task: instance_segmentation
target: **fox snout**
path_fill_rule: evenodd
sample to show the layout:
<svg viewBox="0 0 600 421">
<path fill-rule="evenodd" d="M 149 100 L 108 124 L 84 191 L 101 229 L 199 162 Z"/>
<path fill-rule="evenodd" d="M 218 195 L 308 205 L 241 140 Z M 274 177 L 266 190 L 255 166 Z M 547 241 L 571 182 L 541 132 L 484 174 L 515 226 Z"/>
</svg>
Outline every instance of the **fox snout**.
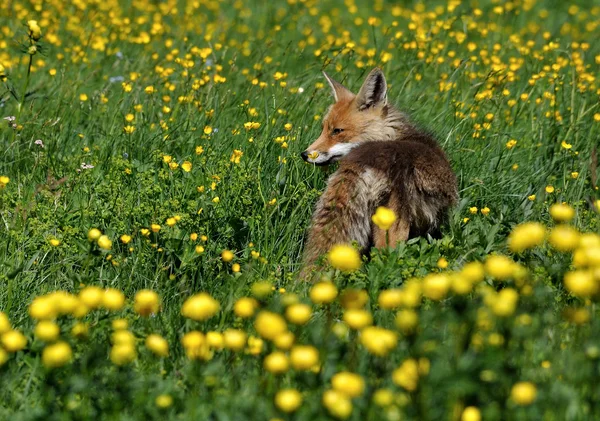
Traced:
<svg viewBox="0 0 600 421">
<path fill-rule="evenodd" d="M 327 165 L 339 160 L 360 144 L 358 141 L 354 143 L 339 143 L 332 146 L 328 149 L 324 151 L 320 151 L 317 149 L 313 149 L 311 145 L 308 149 L 301 153 L 301 156 L 304 161 L 320 166 Z"/>
</svg>

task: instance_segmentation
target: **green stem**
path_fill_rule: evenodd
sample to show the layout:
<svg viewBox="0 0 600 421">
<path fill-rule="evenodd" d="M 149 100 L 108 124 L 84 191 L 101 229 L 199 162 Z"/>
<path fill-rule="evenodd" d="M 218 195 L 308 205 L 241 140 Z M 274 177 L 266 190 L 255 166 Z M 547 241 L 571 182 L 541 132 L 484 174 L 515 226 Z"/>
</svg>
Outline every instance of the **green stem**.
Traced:
<svg viewBox="0 0 600 421">
<path fill-rule="evenodd" d="M 27 73 L 21 95 L 21 99 L 18 105 L 16 120 L 16 124 L 19 125 L 20 123 L 20 118 L 23 107 L 25 100 L 27 89 L 29 84 L 32 64 L 33 59 L 33 55 L 29 53 L 29 60 L 27 69 Z M 17 128 L 13 132 L 12 140 L 14 144 Z M 30 45 L 33 45 L 33 43 L 30 39 Z"/>
</svg>

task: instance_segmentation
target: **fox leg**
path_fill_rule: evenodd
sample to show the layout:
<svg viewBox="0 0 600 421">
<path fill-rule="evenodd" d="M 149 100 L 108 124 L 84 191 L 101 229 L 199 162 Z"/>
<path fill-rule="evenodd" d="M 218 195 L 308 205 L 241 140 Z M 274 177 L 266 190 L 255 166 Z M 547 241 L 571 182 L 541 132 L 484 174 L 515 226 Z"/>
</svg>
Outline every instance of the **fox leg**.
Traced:
<svg viewBox="0 0 600 421">
<path fill-rule="evenodd" d="M 392 225 L 387 232 L 381 229 L 374 224 L 373 225 L 373 243 L 376 248 L 385 248 L 389 246 L 393 248 L 401 241 L 405 241 L 409 238 L 410 226 L 410 221 L 407 217 L 403 215 L 399 201 L 397 197 L 393 195 L 385 206 L 392 209 L 396 215 L 396 220 Z"/>
<path fill-rule="evenodd" d="M 301 278 L 306 278 L 310 271 L 315 268 L 315 262 L 335 244 L 357 242 L 360 247 L 364 249 L 368 247 L 372 234 L 371 216 L 373 211 L 374 197 L 383 193 L 383 179 L 373 170 L 348 165 L 344 165 L 330 177 L 327 187 L 317 204 L 305 249 L 303 269 L 301 273 Z"/>
</svg>

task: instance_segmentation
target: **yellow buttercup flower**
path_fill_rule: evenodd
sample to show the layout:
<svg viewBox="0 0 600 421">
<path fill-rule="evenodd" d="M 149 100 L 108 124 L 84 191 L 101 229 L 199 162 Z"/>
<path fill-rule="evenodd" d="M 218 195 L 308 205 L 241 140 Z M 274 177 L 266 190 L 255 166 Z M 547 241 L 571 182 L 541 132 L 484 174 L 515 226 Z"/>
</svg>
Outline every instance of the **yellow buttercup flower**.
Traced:
<svg viewBox="0 0 600 421">
<path fill-rule="evenodd" d="M 42 361 L 45 366 L 49 368 L 54 368 L 61 367 L 67 364 L 71 361 L 73 353 L 70 345 L 63 341 L 61 341 L 54 344 L 45 347 L 42 353 Z"/>
<path fill-rule="evenodd" d="M 353 373 L 345 371 L 346 372 L 341 372 L 334 375 L 331 380 L 333 389 L 345 394 L 347 396 L 353 398 L 361 396 L 364 392 L 365 388 L 365 381 L 360 375 Z"/>
<path fill-rule="evenodd" d="M 528 382 L 519 382 L 512 387 L 510 396 L 513 401 L 517 404 L 521 406 L 527 406 L 532 404 L 535 400 L 537 396 L 537 389 L 534 383 Z"/>
<path fill-rule="evenodd" d="M 333 302 L 337 296 L 338 292 L 337 287 L 333 283 L 329 282 L 319 282 L 312 287 L 309 294 L 312 302 L 316 304 L 327 304 Z"/>
<path fill-rule="evenodd" d="M 158 312 L 160 307 L 159 297 L 157 293 L 150 290 L 145 289 L 137 292 L 134 298 L 134 311 L 142 316 L 149 316 Z"/>
<path fill-rule="evenodd" d="M 276 351 L 266 356 L 263 362 L 263 367 L 271 373 L 276 374 L 281 374 L 287 372 L 289 368 L 289 359 L 285 353 L 280 351 Z"/>
<path fill-rule="evenodd" d="M 545 238 L 546 232 L 544 225 L 536 222 L 526 222 L 515 227 L 511 232 L 508 238 L 508 246 L 511 251 L 518 253 L 528 249 L 533 248 L 542 244 Z"/>
<path fill-rule="evenodd" d="M 167 340 L 161 336 L 156 334 L 151 334 L 146 337 L 145 343 L 146 347 L 154 354 L 161 357 L 165 357 L 169 355 L 169 348 Z"/>
<path fill-rule="evenodd" d="M 332 247 L 328 254 L 328 260 L 333 267 L 342 271 L 349 272 L 359 269 L 361 265 L 361 259 L 359 253 L 352 246 L 340 244 Z"/>
<path fill-rule="evenodd" d="M 300 393 L 295 389 L 283 389 L 278 392 L 275 396 L 275 404 L 278 408 L 284 412 L 289 413 L 296 411 L 302 403 L 302 397 Z"/>
<path fill-rule="evenodd" d="M 551 216 L 555 221 L 560 222 L 567 222 L 571 220 L 575 215 L 575 211 L 570 205 L 557 203 L 552 205 L 549 210 Z"/>
<path fill-rule="evenodd" d="M 271 312 L 267 311 L 261 311 L 257 316 L 255 321 L 254 326 L 256 330 L 260 336 L 266 339 L 273 340 L 277 336 L 287 331 L 287 325 L 283 317 L 276 313 Z"/>
<path fill-rule="evenodd" d="M 24 349 L 27 344 L 27 339 L 20 331 L 16 330 L 11 330 L 4 333 L 0 336 L 0 342 L 4 349 L 9 352 L 13 353 Z"/>
<path fill-rule="evenodd" d="M 375 213 L 372 217 L 372 222 L 376 225 L 381 229 L 386 231 L 390 229 L 390 228 L 397 219 L 394 211 L 385 207 L 381 206 L 377 208 Z"/>
<path fill-rule="evenodd" d="M 183 316 L 198 321 L 203 321 L 215 315 L 218 311 L 220 307 L 220 303 L 206 293 L 199 293 L 187 299 L 183 304 L 181 312 Z"/>
<path fill-rule="evenodd" d="M 316 348 L 312 346 L 308 345 L 297 345 L 292 348 L 290 355 L 290 360 L 292 365 L 294 369 L 299 370 L 309 370 L 319 362 L 319 354 Z"/>
</svg>

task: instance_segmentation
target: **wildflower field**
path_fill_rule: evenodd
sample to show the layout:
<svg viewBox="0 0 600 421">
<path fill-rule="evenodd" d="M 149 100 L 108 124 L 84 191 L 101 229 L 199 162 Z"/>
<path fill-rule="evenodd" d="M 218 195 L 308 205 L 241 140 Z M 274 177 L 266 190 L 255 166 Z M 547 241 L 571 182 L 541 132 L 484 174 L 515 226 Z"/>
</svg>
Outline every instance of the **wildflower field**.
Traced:
<svg viewBox="0 0 600 421">
<path fill-rule="evenodd" d="M 600 420 L 600 251 L 597 152 L 600 136 L 600 3 L 592 1 L 523 0 L 394 2 L 379 0 L 316 1 L 93 0 L 7 0 L 0 5 L 0 420 L 174 419 L 223 420 Z M 303 246 L 313 207 L 335 166 L 324 169 L 305 163 L 299 155 L 321 132 L 321 120 L 333 100 L 323 70 L 355 91 L 374 66 L 386 74 L 389 100 L 437 135 L 458 177 L 460 199 L 439 239 L 419 238 L 362 257 L 348 244 L 330 251 L 319 282 L 298 281 Z"/>
</svg>

